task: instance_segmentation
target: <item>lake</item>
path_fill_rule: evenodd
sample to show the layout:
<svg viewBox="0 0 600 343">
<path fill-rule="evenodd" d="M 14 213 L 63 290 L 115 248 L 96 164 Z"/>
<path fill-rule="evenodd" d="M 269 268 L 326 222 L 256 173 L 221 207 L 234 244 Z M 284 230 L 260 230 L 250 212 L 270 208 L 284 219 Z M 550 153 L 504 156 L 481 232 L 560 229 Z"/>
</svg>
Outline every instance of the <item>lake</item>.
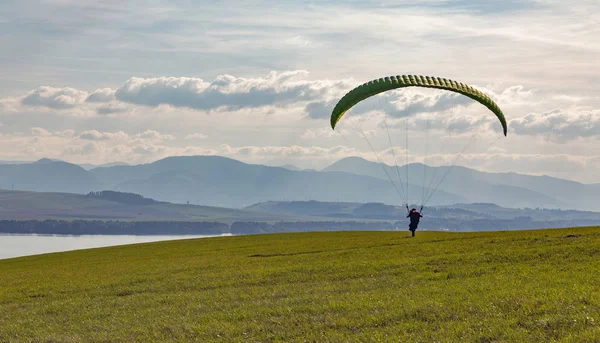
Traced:
<svg viewBox="0 0 600 343">
<path fill-rule="evenodd" d="M 78 236 L 68 235 L 6 234 L 0 234 L 0 259 L 48 253 L 83 249 L 112 246 L 139 243 L 183 239 L 200 238 L 226 236 L 230 236 L 230 234 L 225 234 L 216 236 L 196 235 L 151 236 L 119 235 L 84 235 Z"/>
</svg>

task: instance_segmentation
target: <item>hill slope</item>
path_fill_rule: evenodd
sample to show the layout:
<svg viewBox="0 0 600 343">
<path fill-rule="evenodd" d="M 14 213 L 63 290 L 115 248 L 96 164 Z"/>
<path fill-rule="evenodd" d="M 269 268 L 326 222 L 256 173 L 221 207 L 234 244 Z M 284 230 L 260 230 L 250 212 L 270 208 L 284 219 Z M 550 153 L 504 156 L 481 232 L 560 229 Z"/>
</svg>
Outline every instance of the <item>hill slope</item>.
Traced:
<svg viewBox="0 0 600 343">
<path fill-rule="evenodd" d="M 353 232 L 259 235 L 152 243 L 0 260 L 0 341 L 63 342 L 90 341 L 167 342 L 183 341 L 270 342 L 338 341 L 447 342 L 547 342 L 552 341 L 595 342 L 600 341 L 600 276 L 597 272 L 600 241 L 600 227 L 579 229 L 460 234 L 440 233 L 419 233 L 415 239 L 407 238 L 406 233 L 384 232 Z"/>
<path fill-rule="evenodd" d="M 156 202 L 142 205 L 134 204 L 127 204 L 78 194 L 64 193 L 46 193 L 19 191 L 8 191 L 0 190 L 0 219 L 22 220 L 27 219 L 91 219 L 114 220 L 140 220 L 144 221 L 151 220 L 204 221 L 218 221 L 228 223 L 237 220 L 280 220 L 305 219 L 298 216 L 263 213 L 218 207 L 175 204 L 161 202 Z"/>
</svg>

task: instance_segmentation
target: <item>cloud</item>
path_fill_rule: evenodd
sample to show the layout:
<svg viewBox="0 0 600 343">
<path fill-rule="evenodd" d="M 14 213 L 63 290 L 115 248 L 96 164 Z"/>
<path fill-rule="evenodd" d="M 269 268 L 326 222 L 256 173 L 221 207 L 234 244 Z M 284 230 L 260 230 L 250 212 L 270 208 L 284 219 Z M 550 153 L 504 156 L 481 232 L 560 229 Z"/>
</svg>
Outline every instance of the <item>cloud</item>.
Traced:
<svg viewBox="0 0 600 343">
<path fill-rule="evenodd" d="M 413 91 L 397 90 L 385 94 L 383 97 L 385 106 L 384 111 L 389 115 L 396 118 L 401 117 L 410 116 L 421 113 L 434 113 L 441 112 L 458 107 L 462 107 L 475 103 L 472 99 L 453 92 L 443 91 L 437 91 L 433 94 L 425 94 Z"/>
<path fill-rule="evenodd" d="M 48 137 L 53 135 L 50 132 L 43 128 L 37 127 L 35 127 L 31 129 L 31 133 L 33 136 L 40 137 Z"/>
<path fill-rule="evenodd" d="M 156 106 L 165 104 L 176 107 L 185 107 L 200 110 L 212 110 L 220 108 L 231 110 L 246 108 L 254 108 L 271 105 L 283 107 L 293 103 L 318 99 L 345 87 L 345 81 L 334 81 L 320 80 L 314 81 L 304 80 L 308 72 L 300 70 L 281 72 L 270 72 L 266 78 L 244 78 L 227 75 L 219 75 L 211 83 L 198 78 L 181 77 L 141 78 L 131 78 L 115 92 L 118 100 L 139 105 Z"/>
<path fill-rule="evenodd" d="M 298 35 L 294 36 L 285 40 L 285 43 L 292 46 L 301 47 L 305 47 L 311 44 L 311 40 L 304 36 Z"/>
<path fill-rule="evenodd" d="M 294 71 L 270 72 L 265 78 L 247 78 L 224 75 L 217 76 L 212 82 L 206 82 L 202 79 L 186 77 L 130 78 L 119 89 L 102 88 L 89 93 L 71 88 L 59 88 L 41 87 L 29 93 L 23 98 L 22 103 L 33 104 L 58 109 L 73 109 L 77 104 L 81 106 L 82 113 L 95 113 L 101 115 L 109 115 L 127 112 L 130 108 L 124 104 L 155 107 L 163 113 L 172 113 L 168 106 L 210 111 L 238 111 L 244 109 L 251 115 L 257 114 L 256 109 L 260 108 L 261 116 L 280 113 L 279 109 L 303 110 L 307 119 L 325 119 L 330 117 L 332 109 L 342 96 L 354 86 L 351 79 L 329 79 L 307 80 L 308 72 L 301 70 Z M 361 101 L 348 112 L 347 116 L 363 116 L 373 112 L 384 113 L 392 123 L 394 118 L 412 117 L 429 113 L 434 114 L 460 112 L 480 114 L 486 109 L 472 99 L 453 92 L 410 87 L 386 92 Z M 508 87 L 497 93 L 482 87 L 492 98 L 501 99 L 503 103 L 517 104 L 532 100 L 533 92 L 517 85 Z M 448 120 L 439 115 L 438 118 L 431 117 L 428 121 L 440 121 L 440 125 L 446 125 Z M 459 129 L 467 123 L 452 119 L 454 126 L 450 129 Z M 486 120 L 476 121 L 463 116 L 472 124 L 488 125 Z M 414 125 L 422 122 L 415 119 Z M 439 127 L 435 123 L 430 126 L 435 128 Z"/>
<path fill-rule="evenodd" d="M 133 147 L 132 152 L 139 155 L 152 156 L 165 154 L 168 148 L 159 146 L 151 145 L 138 145 Z"/>
<path fill-rule="evenodd" d="M 61 137 L 65 137 L 65 138 L 69 137 L 73 137 L 75 135 L 75 131 L 71 129 L 68 129 L 54 133 L 58 136 Z"/>
<path fill-rule="evenodd" d="M 324 100 L 311 102 L 306 105 L 304 111 L 307 117 L 313 119 L 326 119 L 331 117 L 331 113 L 336 104 L 339 99 L 332 99 L 328 100 Z"/>
<path fill-rule="evenodd" d="M 90 155 L 98 153 L 101 149 L 97 143 L 93 142 L 92 142 L 87 143 L 82 145 L 72 146 L 67 146 L 64 152 L 65 153 L 69 155 Z"/>
<path fill-rule="evenodd" d="M 129 139 L 129 135 L 122 131 L 114 133 L 106 132 L 100 132 L 96 130 L 89 130 L 81 133 L 78 137 L 83 140 L 99 141 L 116 140 L 124 140 Z"/>
<path fill-rule="evenodd" d="M 208 136 L 198 133 L 194 133 L 196 134 L 191 134 L 186 136 L 185 139 L 186 140 L 203 140 L 208 138 Z"/>
<path fill-rule="evenodd" d="M 164 134 L 162 134 L 156 131 L 152 130 L 147 130 L 143 132 L 135 135 L 133 137 L 138 139 L 154 141 L 158 141 L 171 140 L 175 139 L 172 135 Z"/>
<path fill-rule="evenodd" d="M 13 113 L 17 113 L 18 111 L 19 100 L 18 100 L 14 98 L 0 98 L 0 115 L 2 114 Z"/>
<path fill-rule="evenodd" d="M 26 94 L 26 95 L 21 101 L 22 104 L 32 106 L 43 106 L 55 109 L 66 109 L 73 108 L 80 104 L 84 103 L 87 96 L 87 92 L 82 91 L 75 89 L 66 87 L 64 88 L 56 88 L 45 86 L 41 86 L 34 90 Z"/>
<path fill-rule="evenodd" d="M 556 109 L 542 113 L 530 113 L 523 117 L 514 119 L 509 122 L 510 130 L 518 134 L 534 136 L 539 135 L 554 139 L 560 141 L 566 141 L 584 137 L 596 137 L 600 136 L 600 110 L 577 110 L 567 111 L 560 109 Z"/>
<path fill-rule="evenodd" d="M 325 138 L 327 139 L 332 138 L 343 137 L 344 138 L 352 133 L 349 130 L 343 129 L 332 130 L 332 129 L 328 127 L 326 128 L 310 129 L 306 129 L 300 137 L 306 140 L 311 140 L 319 138 Z"/>
<path fill-rule="evenodd" d="M 78 138 L 84 140 L 100 141 L 119 140 L 130 140 L 155 141 L 159 141 L 172 140 L 175 138 L 171 135 L 163 134 L 153 130 L 148 130 L 134 135 L 130 135 L 122 131 L 114 132 L 101 132 L 97 130 L 87 130 L 79 134 Z"/>
<path fill-rule="evenodd" d="M 344 146 L 336 146 L 329 148 L 314 146 L 307 147 L 294 145 L 295 146 L 249 146 L 233 147 L 227 144 L 223 144 L 220 148 L 222 153 L 228 156 L 239 156 L 254 157 L 262 159 L 277 157 L 308 157 L 320 159 L 326 158 L 329 159 L 336 159 L 341 156 L 346 156 L 359 153 L 355 149 Z"/>
<path fill-rule="evenodd" d="M 553 96 L 553 99 L 557 99 L 556 100 L 568 102 L 575 103 L 583 101 L 585 98 L 580 96 L 568 95 L 564 94 L 561 94 Z"/>
<path fill-rule="evenodd" d="M 96 113 L 100 115 L 107 115 L 126 112 L 127 111 L 127 107 L 126 107 L 121 104 L 109 104 L 107 105 L 100 106 L 96 109 Z"/>
<path fill-rule="evenodd" d="M 97 102 L 101 103 L 110 102 L 115 100 L 115 90 L 108 88 L 104 88 L 102 89 L 98 89 L 89 94 L 86 99 L 86 102 Z"/>
</svg>

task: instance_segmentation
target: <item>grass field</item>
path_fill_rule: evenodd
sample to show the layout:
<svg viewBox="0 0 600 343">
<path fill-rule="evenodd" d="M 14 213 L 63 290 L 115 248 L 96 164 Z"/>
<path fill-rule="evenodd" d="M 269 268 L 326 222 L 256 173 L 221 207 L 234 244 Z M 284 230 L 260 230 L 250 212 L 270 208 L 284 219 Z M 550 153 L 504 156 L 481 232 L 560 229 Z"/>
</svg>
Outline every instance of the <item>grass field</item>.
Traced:
<svg viewBox="0 0 600 343">
<path fill-rule="evenodd" d="M 575 229 L 480 233 L 452 233 L 418 232 L 415 239 L 408 238 L 409 232 L 341 232 L 259 235 L 162 242 L 34 256 L 0 261 L 0 342 L 349 342 L 600 342 L 600 227 Z"/>
</svg>

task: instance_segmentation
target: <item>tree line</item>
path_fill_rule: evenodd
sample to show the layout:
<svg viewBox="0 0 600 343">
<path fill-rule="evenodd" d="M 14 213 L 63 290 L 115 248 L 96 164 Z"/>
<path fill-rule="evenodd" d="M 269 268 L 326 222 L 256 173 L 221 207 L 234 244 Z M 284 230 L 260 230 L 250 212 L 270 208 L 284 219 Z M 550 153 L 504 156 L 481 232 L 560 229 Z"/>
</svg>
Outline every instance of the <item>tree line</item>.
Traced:
<svg viewBox="0 0 600 343">
<path fill-rule="evenodd" d="M 252 234 L 286 232 L 330 231 L 366 231 L 407 230 L 407 222 L 401 221 L 379 221 L 375 222 L 347 221 L 263 222 L 239 221 L 228 224 L 219 222 L 149 221 L 57 220 L 0 220 L 0 233 L 11 234 L 33 234 L 96 235 L 218 235 L 227 233 L 236 234 Z M 479 231 L 495 231 L 586 226 L 598 225 L 598 221 L 589 219 L 537 221 L 524 217 L 512 219 L 480 219 L 470 220 L 430 218 L 419 225 L 419 230 L 443 230 L 456 232 Z"/>
<path fill-rule="evenodd" d="M 169 221 L 112 221 L 90 220 L 75 220 L 71 221 L 61 220 L 0 220 L 0 233 L 23 234 L 54 234 L 77 235 L 90 235 L 94 234 L 99 235 L 215 235 L 229 232 L 229 225 L 218 222 L 191 222 Z"/>
</svg>

